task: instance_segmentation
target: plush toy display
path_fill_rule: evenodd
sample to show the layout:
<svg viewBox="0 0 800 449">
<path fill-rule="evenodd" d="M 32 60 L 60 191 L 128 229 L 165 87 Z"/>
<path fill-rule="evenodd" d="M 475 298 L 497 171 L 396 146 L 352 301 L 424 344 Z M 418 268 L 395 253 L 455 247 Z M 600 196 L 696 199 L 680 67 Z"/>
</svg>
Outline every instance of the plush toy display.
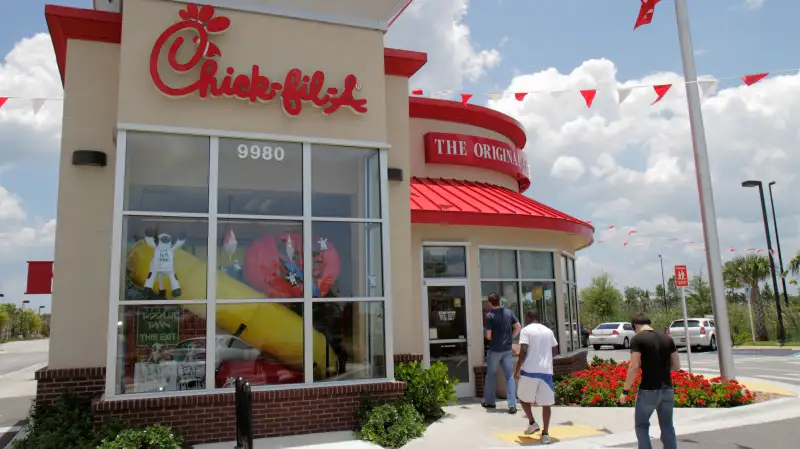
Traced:
<svg viewBox="0 0 800 449">
<path fill-rule="evenodd" d="M 159 290 L 158 294 L 162 297 L 166 297 L 166 279 L 169 278 L 171 289 L 171 297 L 177 297 L 181 296 L 181 289 L 177 276 L 175 275 L 174 258 L 175 251 L 181 248 L 185 242 L 185 239 L 180 239 L 173 244 L 172 237 L 168 234 L 162 233 L 157 235 L 157 242 L 153 237 L 147 236 L 145 238 L 146 244 L 155 250 L 149 266 L 149 272 L 145 282 L 144 287 L 155 293 L 154 283 L 158 280 Z"/>
</svg>

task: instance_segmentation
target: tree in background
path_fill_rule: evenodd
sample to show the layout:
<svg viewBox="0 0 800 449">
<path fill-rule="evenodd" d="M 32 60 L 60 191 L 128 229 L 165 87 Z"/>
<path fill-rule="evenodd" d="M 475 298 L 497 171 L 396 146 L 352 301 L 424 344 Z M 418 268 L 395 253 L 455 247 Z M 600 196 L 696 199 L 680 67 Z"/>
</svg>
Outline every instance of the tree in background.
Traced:
<svg viewBox="0 0 800 449">
<path fill-rule="evenodd" d="M 0 304 L 0 315 L 5 315 L 8 317 L 5 324 L 0 324 L 0 337 L 7 338 L 18 338 L 16 337 L 28 338 L 39 335 L 43 325 L 42 319 L 34 310 L 18 308 L 15 304 Z"/>
<path fill-rule="evenodd" d="M 667 280 L 666 304 L 669 309 L 680 305 L 680 292 L 675 282 L 674 275 Z M 660 301 L 661 307 L 663 310 L 664 304 L 664 290 L 663 285 L 659 283 L 655 288 L 656 299 Z"/>
<path fill-rule="evenodd" d="M 733 285 L 748 286 L 750 289 L 750 299 L 755 331 L 755 337 L 757 341 L 767 341 L 769 338 L 766 322 L 766 314 L 765 303 L 762 296 L 759 292 L 759 284 L 767 278 L 770 274 L 770 270 L 769 259 L 765 256 L 757 254 L 749 254 L 745 256 L 738 256 L 724 264 L 723 269 L 723 277 L 727 278 L 726 285 Z"/>
<path fill-rule="evenodd" d="M 6 338 L 5 333 L 6 333 L 7 325 L 10 319 L 8 313 L 4 308 L 0 307 L 0 340 Z"/>
<path fill-rule="evenodd" d="M 612 283 L 612 279 L 608 273 L 603 272 L 600 275 L 593 277 L 589 287 L 582 289 L 580 293 L 583 303 L 582 303 L 588 315 L 600 321 L 612 320 L 618 313 L 623 303 L 623 295 Z"/>
<path fill-rule="evenodd" d="M 650 308 L 650 292 L 641 288 L 634 286 L 626 286 L 623 293 L 625 309 L 633 313 L 647 313 Z"/>
<path fill-rule="evenodd" d="M 694 276 L 691 280 L 685 297 L 687 305 L 687 314 L 692 317 L 701 317 L 713 313 L 712 300 L 710 286 L 706 280 L 700 276 Z"/>
</svg>

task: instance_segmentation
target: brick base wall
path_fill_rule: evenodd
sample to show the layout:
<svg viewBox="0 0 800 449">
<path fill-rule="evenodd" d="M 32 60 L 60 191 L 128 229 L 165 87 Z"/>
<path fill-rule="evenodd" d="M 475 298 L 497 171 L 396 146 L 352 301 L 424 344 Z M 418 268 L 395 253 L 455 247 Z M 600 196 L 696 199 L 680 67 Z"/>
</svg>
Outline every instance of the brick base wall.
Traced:
<svg viewBox="0 0 800 449">
<path fill-rule="evenodd" d="M 403 399 L 405 384 L 400 382 L 384 382 L 359 385 L 302 388 L 253 392 L 253 423 L 254 437 L 259 438 L 347 430 L 353 430 L 356 426 L 356 411 L 364 391 L 379 400 L 398 401 Z M 161 398 L 139 399 L 125 399 L 109 401 L 99 400 L 93 404 L 94 422 L 98 424 L 115 419 L 137 428 L 158 423 L 170 426 L 190 444 L 235 441 L 235 405 L 234 392 L 227 393 Z"/>
<path fill-rule="evenodd" d="M 554 358 L 554 376 L 566 375 L 588 368 L 588 351 L 581 351 L 569 356 Z M 474 366 L 475 382 L 475 387 L 476 391 L 475 396 L 481 398 L 484 396 L 484 389 L 486 370 L 486 366 Z"/>
<path fill-rule="evenodd" d="M 99 396 L 103 394 L 105 386 L 105 367 L 69 369 L 49 369 L 46 367 L 35 372 L 35 378 L 37 381 L 37 393 L 36 398 L 37 402 L 52 403 L 60 396 L 63 391 L 68 390 L 85 399 L 91 399 Z"/>
<path fill-rule="evenodd" d="M 110 401 L 102 399 L 105 382 L 105 368 L 58 369 L 52 370 L 44 368 L 36 372 L 37 386 L 37 401 L 51 403 L 65 390 L 70 390 L 82 397 L 93 400 L 94 421 L 99 424 L 115 418 L 135 427 L 159 423 L 171 426 L 191 444 L 198 444 L 235 440 L 235 402 L 233 392 L 225 393 L 150 399 L 128 398 Z M 328 387 L 319 386 L 282 390 L 253 392 L 254 433 L 257 438 L 354 429 L 356 412 L 363 391 L 368 391 L 373 398 L 391 401 L 402 400 L 405 384 L 398 382 L 384 382 L 360 385 Z M 394 363 L 422 362 L 423 354 L 395 354 Z"/>
</svg>

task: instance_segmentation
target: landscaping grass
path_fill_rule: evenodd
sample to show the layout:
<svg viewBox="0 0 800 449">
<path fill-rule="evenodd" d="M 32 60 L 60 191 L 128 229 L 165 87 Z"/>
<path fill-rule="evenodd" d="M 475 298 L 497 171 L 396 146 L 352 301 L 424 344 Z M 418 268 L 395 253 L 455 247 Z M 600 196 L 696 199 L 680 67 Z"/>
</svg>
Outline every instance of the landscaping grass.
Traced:
<svg viewBox="0 0 800 449">
<path fill-rule="evenodd" d="M 744 342 L 735 346 L 757 346 L 770 347 L 791 346 L 800 347 L 800 341 L 791 341 L 784 344 L 780 344 L 779 342 L 775 341 L 760 341 L 756 342 Z"/>
</svg>

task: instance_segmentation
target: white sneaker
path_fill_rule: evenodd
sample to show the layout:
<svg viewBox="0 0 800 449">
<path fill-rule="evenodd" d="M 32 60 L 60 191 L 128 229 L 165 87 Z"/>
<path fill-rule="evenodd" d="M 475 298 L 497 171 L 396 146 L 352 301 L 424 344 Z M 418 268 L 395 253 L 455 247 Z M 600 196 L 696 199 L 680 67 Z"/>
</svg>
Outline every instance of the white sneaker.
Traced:
<svg viewBox="0 0 800 449">
<path fill-rule="evenodd" d="M 549 435 L 547 434 L 542 434 L 541 436 L 541 440 L 542 444 L 550 444 L 552 441 Z"/>
<path fill-rule="evenodd" d="M 525 435 L 530 435 L 535 433 L 539 431 L 540 430 L 540 426 L 535 422 L 534 423 L 529 425 L 527 429 L 524 432 Z"/>
</svg>

